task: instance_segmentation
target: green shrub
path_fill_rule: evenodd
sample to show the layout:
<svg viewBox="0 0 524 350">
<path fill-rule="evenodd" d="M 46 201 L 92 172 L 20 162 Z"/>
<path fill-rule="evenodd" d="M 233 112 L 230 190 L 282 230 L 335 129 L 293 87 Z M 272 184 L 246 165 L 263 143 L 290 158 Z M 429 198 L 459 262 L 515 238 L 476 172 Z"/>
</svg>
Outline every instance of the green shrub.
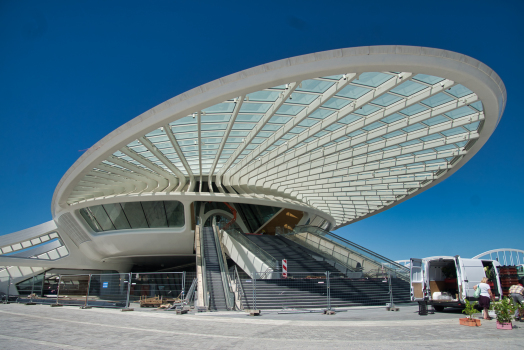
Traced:
<svg viewBox="0 0 524 350">
<path fill-rule="evenodd" d="M 517 306 L 514 304 L 512 299 L 508 297 L 505 297 L 499 301 L 494 303 L 493 308 L 495 310 L 497 321 L 500 323 L 507 323 L 511 322 L 514 317 L 515 310 L 517 309 Z"/>
<path fill-rule="evenodd" d="M 474 313 L 479 313 L 481 312 L 474 307 L 479 303 L 475 301 L 476 302 L 470 303 L 466 298 L 465 307 L 462 311 L 464 313 L 469 316 L 467 317 L 470 319 L 471 319 Z"/>
</svg>

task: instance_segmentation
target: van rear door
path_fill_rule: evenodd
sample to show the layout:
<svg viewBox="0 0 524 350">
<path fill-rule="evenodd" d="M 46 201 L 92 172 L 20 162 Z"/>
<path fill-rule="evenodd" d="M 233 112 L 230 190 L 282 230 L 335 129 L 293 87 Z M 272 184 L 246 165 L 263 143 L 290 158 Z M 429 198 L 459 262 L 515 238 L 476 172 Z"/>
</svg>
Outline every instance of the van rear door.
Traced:
<svg viewBox="0 0 524 350">
<path fill-rule="evenodd" d="M 503 295 L 502 289 L 501 286 L 501 282 L 500 278 L 499 271 L 498 267 L 501 266 L 499 262 L 494 260 L 492 261 L 493 269 L 495 274 L 496 284 L 498 290 L 499 298 L 502 299 Z"/>
<path fill-rule="evenodd" d="M 424 300 L 424 291 L 425 287 L 424 282 L 425 278 L 424 277 L 424 268 L 422 259 L 410 258 L 410 271 L 411 293 L 411 301 L 420 301 Z"/>
<path fill-rule="evenodd" d="M 479 284 L 480 282 L 485 276 L 484 268 L 481 260 L 477 259 L 465 259 L 460 257 L 457 259 L 460 267 L 460 274 L 462 279 L 463 285 L 463 297 L 474 297 L 474 291 L 473 287 Z"/>
</svg>

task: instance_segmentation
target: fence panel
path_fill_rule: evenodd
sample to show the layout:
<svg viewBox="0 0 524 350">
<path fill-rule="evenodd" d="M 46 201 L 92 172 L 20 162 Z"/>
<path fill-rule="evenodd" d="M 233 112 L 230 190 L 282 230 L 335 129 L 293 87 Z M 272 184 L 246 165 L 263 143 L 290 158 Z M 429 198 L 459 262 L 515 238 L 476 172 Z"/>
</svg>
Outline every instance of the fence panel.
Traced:
<svg viewBox="0 0 524 350">
<path fill-rule="evenodd" d="M 165 304 L 181 303 L 185 298 L 186 291 L 191 285 L 192 280 L 188 283 L 188 277 L 186 272 L 157 272 L 152 273 L 132 273 L 132 278 L 130 292 L 130 302 L 140 302 L 143 307 L 153 307 Z"/>
<path fill-rule="evenodd" d="M 236 277 L 239 294 L 243 295 L 241 304 L 244 309 L 332 309 L 348 308 L 355 306 L 384 306 L 392 301 L 396 303 L 403 303 L 410 302 L 409 287 L 408 283 L 399 278 L 391 278 L 387 276 L 375 278 L 351 278 L 342 273 L 326 271 L 325 273 L 298 273 L 288 272 L 288 277 L 283 279 L 281 275 L 273 274 L 268 279 L 266 273 L 262 272 L 254 273 L 252 279 L 248 276 Z"/>
<path fill-rule="evenodd" d="M 245 294 L 244 303 L 244 308 L 253 309 L 326 309 L 330 307 L 329 302 L 329 281 L 328 274 L 324 273 L 312 272 L 288 273 L 288 278 L 281 278 L 281 275 L 273 274 L 269 277 L 266 272 L 253 273 L 252 279 L 245 278 L 241 280 L 241 285 Z"/>
</svg>

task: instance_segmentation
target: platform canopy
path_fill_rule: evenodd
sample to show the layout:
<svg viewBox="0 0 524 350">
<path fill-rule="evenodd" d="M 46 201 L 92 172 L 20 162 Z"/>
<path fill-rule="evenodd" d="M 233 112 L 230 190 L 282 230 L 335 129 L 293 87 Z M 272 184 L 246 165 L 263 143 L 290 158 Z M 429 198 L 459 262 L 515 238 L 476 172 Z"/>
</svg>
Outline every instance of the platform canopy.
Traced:
<svg viewBox="0 0 524 350">
<path fill-rule="evenodd" d="M 204 192 L 289 198 L 328 213 L 339 227 L 386 209 L 426 189 L 445 178 L 466 162 L 484 144 L 496 127 L 505 106 L 506 94 L 503 83 L 491 69 L 469 57 L 444 50 L 394 46 L 336 50 L 278 61 L 237 73 L 199 87 L 165 102 L 124 125 L 91 148 L 63 178 L 54 196 L 59 203 L 70 205 L 95 198 L 150 193 Z"/>
</svg>

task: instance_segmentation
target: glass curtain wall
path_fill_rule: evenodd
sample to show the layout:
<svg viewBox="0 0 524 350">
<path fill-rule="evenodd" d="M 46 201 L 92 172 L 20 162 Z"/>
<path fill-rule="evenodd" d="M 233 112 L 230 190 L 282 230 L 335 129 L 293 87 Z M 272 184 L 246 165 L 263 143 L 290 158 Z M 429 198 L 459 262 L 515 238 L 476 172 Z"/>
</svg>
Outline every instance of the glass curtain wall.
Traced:
<svg viewBox="0 0 524 350">
<path fill-rule="evenodd" d="M 80 213 L 90 227 L 96 232 L 129 229 L 154 228 L 183 227 L 185 223 L 184 211 L 184 207 L 182 203 L 178 201 L 149 201 L 145 202 L 139 202 L 117 203 L 98 205 L 80 209 Z"/>
</svg>

